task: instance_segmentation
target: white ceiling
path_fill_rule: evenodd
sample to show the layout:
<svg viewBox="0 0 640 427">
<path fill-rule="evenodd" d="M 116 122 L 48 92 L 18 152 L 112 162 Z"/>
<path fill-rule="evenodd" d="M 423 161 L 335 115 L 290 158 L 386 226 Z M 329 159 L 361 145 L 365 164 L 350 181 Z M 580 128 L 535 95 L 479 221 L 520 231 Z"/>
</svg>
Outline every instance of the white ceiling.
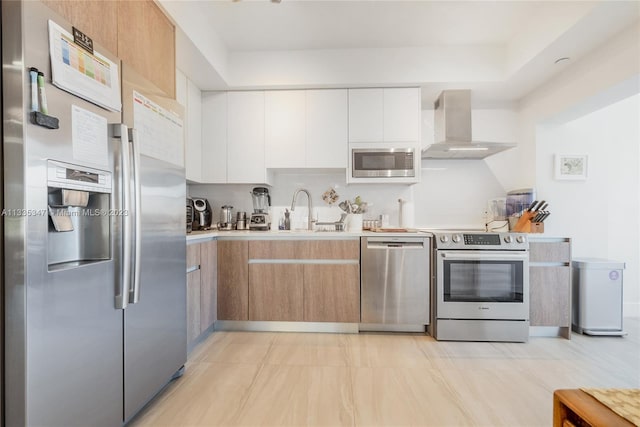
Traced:
<svg viewBox="0 0 640 427">
<path fill-rule="evenodd" d="M 638 25 L 640 2 L 634 1 L 401 1 L 358 1 L 282 0 L 279 4 L 264 0 L 217 1 L 205 0 L 157 0 L 178 26 L 177 66 L 203 90 L 420 85 L 423 90 L 423 104 L 429 104 L 443 88 L 471 88 L 475 98 L 488 103 L 516 101 L 542 83 L 631 25 Z M 554 60 L 567 55 L 572 60 L 554 66 Z"/>
</svg>

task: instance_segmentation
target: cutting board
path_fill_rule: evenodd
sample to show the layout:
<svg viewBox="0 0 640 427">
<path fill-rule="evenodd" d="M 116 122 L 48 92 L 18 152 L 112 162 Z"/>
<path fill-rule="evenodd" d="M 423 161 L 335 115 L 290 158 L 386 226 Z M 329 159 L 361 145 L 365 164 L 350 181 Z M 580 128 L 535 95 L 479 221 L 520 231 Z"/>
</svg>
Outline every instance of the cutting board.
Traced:
<svg viewBox="0 0 640 427">
<path fill-rule="evenodd" d="M 404 228 L 373 228 L 369 230 L 373 232 L 384 232 L 388 233 L 403 232 L 408 232 L 408 230 Z"/>
</svg>

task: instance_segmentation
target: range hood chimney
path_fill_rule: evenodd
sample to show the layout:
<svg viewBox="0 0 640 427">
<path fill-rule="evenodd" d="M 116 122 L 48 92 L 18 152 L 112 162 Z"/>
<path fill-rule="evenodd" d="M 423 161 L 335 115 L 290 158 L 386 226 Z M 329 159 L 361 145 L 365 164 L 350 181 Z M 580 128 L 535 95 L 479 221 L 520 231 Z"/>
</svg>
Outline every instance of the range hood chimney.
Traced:
<svg viewBox="0 0 640 427">
<path fill-rule="evenodd" d="M 427 159 L 483 159 L 489 156 L 516 146 L 516 144 L 472 141 L 471 102 L 471 90 L 444 90 L 434 103 L 434 117 L 435 143 L 422 151 L 422 158 Z"/>
</svg>

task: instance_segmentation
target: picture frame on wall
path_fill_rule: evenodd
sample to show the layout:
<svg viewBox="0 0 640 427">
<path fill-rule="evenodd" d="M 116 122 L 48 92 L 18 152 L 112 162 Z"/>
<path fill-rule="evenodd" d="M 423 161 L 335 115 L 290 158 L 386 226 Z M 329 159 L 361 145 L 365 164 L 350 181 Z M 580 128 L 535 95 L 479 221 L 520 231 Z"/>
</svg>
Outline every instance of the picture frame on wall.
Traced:
<svg viewBox="0 0 640 427">
<path fill-rule="evenodd" d="M 554 176 L 556 180 L 586 180 L 588 168 L 588 155 L 560 154 L 555 154 L 555 174 Z"/>
</svg>

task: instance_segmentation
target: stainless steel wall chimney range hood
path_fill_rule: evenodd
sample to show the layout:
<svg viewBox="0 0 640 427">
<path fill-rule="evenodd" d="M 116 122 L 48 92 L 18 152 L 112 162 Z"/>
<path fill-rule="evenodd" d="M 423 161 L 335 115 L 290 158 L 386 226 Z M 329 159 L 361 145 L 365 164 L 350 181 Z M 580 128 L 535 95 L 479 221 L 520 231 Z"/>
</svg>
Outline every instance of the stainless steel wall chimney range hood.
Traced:
<svg viewBox="0 0 640 427">
<path fill-rule="evenodd" d="M 422 151 L 422 158 L 427 159 L 481 159 L 516 146 L 516 144 L 509 143 L 481 142 L 472 140 L 471 103 L 471 90 L 444 90 L 434 103 L 434 117 L 435 143 Z"/>
</svg>

